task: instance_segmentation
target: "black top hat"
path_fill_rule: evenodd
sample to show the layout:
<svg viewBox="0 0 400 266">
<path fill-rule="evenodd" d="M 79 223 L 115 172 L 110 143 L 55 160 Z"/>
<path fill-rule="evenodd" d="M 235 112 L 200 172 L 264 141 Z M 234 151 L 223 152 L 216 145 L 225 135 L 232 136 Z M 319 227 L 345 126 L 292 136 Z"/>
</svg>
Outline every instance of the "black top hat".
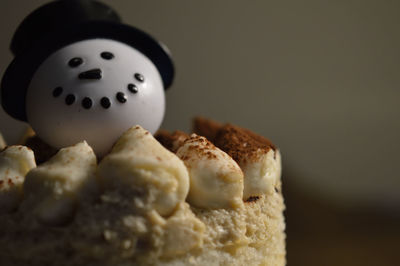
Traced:
<svg viewBox="0 0 400 266">
<path fill-rule="evenodd" d="M 160 73 L 165 89 L 171 85 L 174 75 L 174 69 L 172 60 L 166 47 L 144 32 L 131 26 L 122 24 L 118 14 L 108 6 L 97 1 L 89 0 L 58 0 L 40 7 L 27 16 L 17 29 L 13 37 L 10 48 L 15 57 L 4 74 L 1 85 L 2 105 L 5 111 L 13 117 L 23 121 L 27 120 L 25 109 L 25 99 L 26 91 L 33 75 L 42 62 L 53 52 L 69 44 L 86 39 L 99 38 L 106 38 L 120 41 L 129 45 L 140 51 L 152 61 Z"/>
</svg>

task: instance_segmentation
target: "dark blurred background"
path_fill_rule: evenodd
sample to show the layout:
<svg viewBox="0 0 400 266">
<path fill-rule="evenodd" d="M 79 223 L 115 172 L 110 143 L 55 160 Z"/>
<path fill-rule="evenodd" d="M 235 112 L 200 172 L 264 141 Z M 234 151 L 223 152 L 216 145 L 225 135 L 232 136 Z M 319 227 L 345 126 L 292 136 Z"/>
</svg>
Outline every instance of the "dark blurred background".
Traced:
<svg viewBox="0 0 400 266">
<path fill-rule="evenodd" d="M 286 201 L 288 265 L 399 265 L 400 226 L 400 122 L 400 74 L 400 1 L 394 1 L 251 1 L 213 0 L 193 1 L 181 0 L 109 1 L 128 24 L 134 25 L 152 34 L 167 44 L 173 54 L 177 70 L 174 86 L 167 93 L 167 112 L 163 127 L 170 130 L 177 129 L 189 130 L 192 116 L 201 115 L 223 122 L 227 121 L 249 128 L 273 140 L 280 148 L 283 155 L 283 179 Z M 28 13 L 47 1 L 43 0 L 16 1 L 2 0 L 0 4 L 0 72 L 1 76 L 12 58 L 8 48 L 13 33 L 17 26 Z M 0 116 L 0 130 L 10 144 L 16 142 L 26 125 L 15 122 L 1 111 Z"/>
</svg>

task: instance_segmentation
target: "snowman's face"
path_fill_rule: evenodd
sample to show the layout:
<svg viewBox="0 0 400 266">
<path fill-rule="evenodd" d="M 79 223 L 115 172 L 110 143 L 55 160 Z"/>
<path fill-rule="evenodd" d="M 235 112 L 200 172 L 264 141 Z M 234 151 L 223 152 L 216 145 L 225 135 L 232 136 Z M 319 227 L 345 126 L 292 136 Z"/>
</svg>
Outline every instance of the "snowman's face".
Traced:
<svg viewBox="0 0 400 266">
<path fill-rule="evenodd" d="M 160 74 L 152 62 L 140 52 L 129 46 L 114 40 L 102 39 L 92 39 L 74 43 L 63 48 L 50 55 L 39 67 L 33 77 L 27 91 L 26 104 L 26 109 L 28 121 L 39 137 L 52 146 L 59 148 L 72 145 L 85 139 L 91 145 L 97 154 L 102 155 L 107 152 L 118 137 L 130 127 L 138 124 L 153 133 L 158 129 L 163 119 L 165 107 L 165 98 L 163 85 Z"/>
</svg>

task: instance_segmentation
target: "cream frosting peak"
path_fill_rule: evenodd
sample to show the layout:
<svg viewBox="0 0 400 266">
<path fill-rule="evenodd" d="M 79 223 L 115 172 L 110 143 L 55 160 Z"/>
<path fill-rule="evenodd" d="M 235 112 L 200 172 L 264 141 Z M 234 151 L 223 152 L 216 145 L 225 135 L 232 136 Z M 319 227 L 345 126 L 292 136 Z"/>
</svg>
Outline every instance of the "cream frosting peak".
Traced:
<svg viewBox="0 0 400 266">
<path fill-rule="evenodd" d="M 14 210 L 19 204 L 22 199 L 22 188 L 25 176 L 31 169 L 36 167 L 33 151 L 26 147 L 17 145 L 19 146 L 10 146 L 0 153 L 0 214 Z"/>
<path fill-rule="evenodd" d="M 247 200 L 251 197 L 256 197 L 273 192 L 275 186 L 280 182 L 281 168 L 281 160 L 279 151 L 268 139 L 256 134 L 249 130 L 228 124 L 224 125 L 205 119 L 197 118 L 194 127 L 198 134 L 202 134 L 208 136 L 213 143 L 232 157 L 238 163 L 244 174 L 244 188 L 243 199 Z"/>
<path fill-rule="evenodd" d="M 177 156 L 183 160 L 189 171 L 190 181 L 190 189 L 187 201 L 197 207 L 206 208 L 236 208 L 242 206 L 243 184 L 243 174 L 240 168 L 232 158 L 224 152 L 216 147 L 204 137 L 192 134 L 190 138 L 184 141 L 183 145 L 177 150 Z"/>
<path fill-rule="evenodd" d="M 62 149 L 48 161 L 40 165 L 28 173 L 23 187 L 25 196 L 24 201 L 21 207 L 29 212 L 32 211 L 40 222 L 51 225 L 58 225 L 66 223 L 72 217 L 75 210 L 80 201 L 83 201 L 94 196 L 98 189 L 95 173 L 97 164 L 96 156 L 90 146 L 84 141 L 73 146 Z"/>
<path fill-rule="evenodd" d="M 110 154 L 105 157 L 99 165 L 98 174 L 104 186 L 108 189 L 118 188 L 131 190 L 133 197 L 137 197 L 135 205 L 138 210 L 147 211 L 154 209 L 162 216 L 168 216 L 174 211 L 179 203 L 185 201 L 189 188 L 189 178 L 187 170 L 182 161 L 174 154 L 162 146 L 150 133 L 139 126 L 135 126 L 126 131 L 115 144 Z"/>
</svg>

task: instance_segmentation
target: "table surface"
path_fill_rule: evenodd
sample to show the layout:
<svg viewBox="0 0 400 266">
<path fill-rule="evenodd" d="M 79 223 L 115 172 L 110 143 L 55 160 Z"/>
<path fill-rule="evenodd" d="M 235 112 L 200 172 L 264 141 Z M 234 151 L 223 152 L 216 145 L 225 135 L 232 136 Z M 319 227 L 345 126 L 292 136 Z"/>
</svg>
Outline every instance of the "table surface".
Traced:
<svg viewBox="0 0 400 266">
<path fill-rule="evenodd" d="M 288 265 L 293 266 L 369 266 L 376 266 L 380 265 L 391 266 L 399 265 L 400 257 L 399 247 L 400 239 L 400 212 L 384 211 L 377 209 L 358 209 L 338 207 L 302 190 L 289 180 L 302 177 L 287 174 L 283 178 L 283 190 L 286 206 L 285 216 L 287 225 L 287 253 Z"/>
</svg>

